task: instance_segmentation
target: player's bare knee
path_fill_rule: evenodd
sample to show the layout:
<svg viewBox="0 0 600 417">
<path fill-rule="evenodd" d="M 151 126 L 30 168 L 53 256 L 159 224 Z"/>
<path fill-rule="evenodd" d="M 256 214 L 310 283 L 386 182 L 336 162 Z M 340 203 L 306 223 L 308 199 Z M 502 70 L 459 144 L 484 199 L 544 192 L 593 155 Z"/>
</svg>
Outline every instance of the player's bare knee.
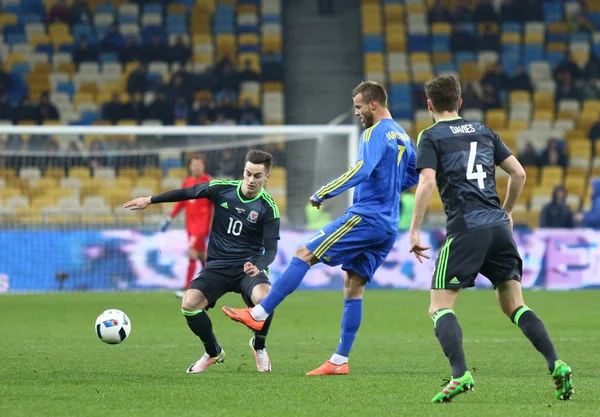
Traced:
<svg viewBox="0 0 600 417">
<path fill-rule="evenodd" d="M 294 256 L 309 264 L 311 266 L 319 262 L 318 258 L 316 258 L 314 254 L 305 246 L 300 247 L 302 248 L 298 248 L 295 252 Z"/>
<path fill-rule="evenodd" d="M 191 312 L 203 309 L 207 307 L 208 303 L 205 295 L 200 290 L 194 289 L 188 289 L 185 293 L 182 300 L 181 307 L 182 310 Z"/>
<path fill-rule="evenodd" d="M 434 315 L 437 311 L 450 308 L 451 307 L 445 307 L 440 304 L 431 304 L 428 309 L 428 315 L 431 317 L 435 316 Z"/>
<path fill-rule="evenodd" d="M 199 259 L 199 252 L 195 251 L 197 250 L 189 249 L 188 252 L 188 256 L 190 260 L 195 260 Z"/>
<path fill-rule="evenodd" d="M 520 282 L 513 280 L 507 281 L 499 285 L 496 289 L 496 294 L 500 307 L 504 314 L 510 318 L 516 309 L 524 304 Z"/>
<path fill-rule="evenodd" d="M 269 294 L 271 287 L 269 284 L 263 283 L 255 286 L 252 291 L 251 295 L 251 299 L 254 305 L 258 304 Z"/>
<path fill-rule="evenodd" d="M 352 271 L 348 271 L 345 277 L 344 284 L 344 297 L 347 299 L 354 299 L 363 298 L 365 286 L 366 286 L 367 280 L 366 278 L 360 276 Z"/>
<path fill-rule="evenodd" d="M 513 299 L 502 299 L 504 300 L 500 300 L 499 304 L 501 309 L 506 316 L 510 318 L 515 310 L 524 303 L 520 303 Z"/>
<path fill-rule="evenodd" d="M 448 289 L 441 290 L 437 289 L 431 291 L 431 298 L 430 305 L 428 311 L 430 317 L 433 317 L 436 311 L 443 309 L 453 309 L 455 305 L 456 299 L 461 290 L 461 289 L 452 290 Z"/>
</svg>

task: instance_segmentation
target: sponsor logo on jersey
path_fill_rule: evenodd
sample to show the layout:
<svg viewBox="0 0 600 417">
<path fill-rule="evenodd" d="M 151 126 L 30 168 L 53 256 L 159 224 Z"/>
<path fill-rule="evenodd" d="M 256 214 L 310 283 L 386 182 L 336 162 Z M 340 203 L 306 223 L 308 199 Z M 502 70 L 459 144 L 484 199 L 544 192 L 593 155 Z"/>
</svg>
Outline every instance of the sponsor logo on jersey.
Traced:
<svg viewBox="0 0 600 417">
<path fill-rule="evenodd" d="M 253 210 L 248 214 L 247 220 L 253 223 L 256 223 L 259 213 Z"/>
<path fill-rule="evenodd" d="M 245 213 L 245 209 L 236 207 L 237 208 L 235 208 L 238 214 L 242 214 Z"/>
</svg>

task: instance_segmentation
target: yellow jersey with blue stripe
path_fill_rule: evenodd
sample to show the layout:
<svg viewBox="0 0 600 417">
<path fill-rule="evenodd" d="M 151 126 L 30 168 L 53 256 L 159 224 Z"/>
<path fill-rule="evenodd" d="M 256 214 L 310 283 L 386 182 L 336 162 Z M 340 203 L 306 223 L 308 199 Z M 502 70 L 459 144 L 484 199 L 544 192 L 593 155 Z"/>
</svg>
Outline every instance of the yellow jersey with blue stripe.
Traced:
<svg viewBox="0 0 600 417">
<path fill-rule="evenodd" d="M 358 154 L 356 163 L 344 174 L 336 179 L 324 185 L 312 196 L 319 201 L 331 198 L 355 186 L 353 205 L 346 212 L 359 215 L 364 221 L 389 232 L 396 233 L 398 229 L 400 200 L 400 193 L 418 183 L 418 174 L 416 170 L 416 150 L 410 138 L 403 129 L 392 119 L 383 119 L 363 132 L 360 138 Z"/>
</svg>

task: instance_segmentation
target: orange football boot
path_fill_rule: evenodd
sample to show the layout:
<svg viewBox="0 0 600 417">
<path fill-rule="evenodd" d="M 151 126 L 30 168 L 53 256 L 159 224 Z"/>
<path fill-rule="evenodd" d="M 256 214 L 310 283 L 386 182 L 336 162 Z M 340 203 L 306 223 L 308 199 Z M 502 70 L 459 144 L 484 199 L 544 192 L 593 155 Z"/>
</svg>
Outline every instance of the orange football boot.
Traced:
<svg viewBox="0 0 600 417">
<path fill-rule="evenodd" d="M 336 365 L 329 361 L 326 361 L 324 364 L 312 371 L 307 373 L 306 375 L 309 376 L 335 375 L 345 375 L 349 374 L 349 370 L 348 363 L 345 363 L 341 365 Z"/>
<path fill-rule="evenodd" d="M 251 315 L 251 308 L 245 308 L 241 309 L 233 308 L 227 306 L 223 306 L 222 310 L 227 316 L 233 320 L 243 324 L 249 328 L 254 331 L 261 331 L 264 325 L 265 321 L 258 321 L 254 319 Z"/>
</svg>

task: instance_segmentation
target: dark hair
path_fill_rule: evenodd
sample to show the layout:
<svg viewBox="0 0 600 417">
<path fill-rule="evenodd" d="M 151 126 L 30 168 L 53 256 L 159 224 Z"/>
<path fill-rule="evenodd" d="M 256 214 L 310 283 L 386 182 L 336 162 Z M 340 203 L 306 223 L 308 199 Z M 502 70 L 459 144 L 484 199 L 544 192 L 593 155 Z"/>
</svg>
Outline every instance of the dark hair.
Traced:
<svg viewBox="0 0 600 417">
<path fill-rule="evenodd" d="M 448 75 L 449 76 L 439 76 L 425 83 L 425 92 L 428 99 L 432 102 L 434 110 L 438 112 L 448 111 L 449 112 L 457 111 L 460 98 L 461 98 L 461 88 L 460 84 L 456 78 Z"/>
<path fill-rule="evenodd" d="M 367 103 L 375 101 L 384 107 L 387 107 L 387 93 L 384 87 L 378 83 L 374 81 L 362 81 L 353 91 L 353 97 L 357 96 L 358 94 L 362 94 L 363 101 Z"/>
<path fill-rule="evenodd" d="M 194 160 L 202 160 L 206 166 L 207 160 L 204 154 L 200 153 L 194 153 L 190 159 L 189 161 L 190 163 Z"/>
<path fill-rule="evenodd" d="M 273 164 L 273 158 L 270 153 L 259 150 L 251 150 L 246 154 L 245 163 L 249 162 L 253 164 L 260 164 L 264 165 L 266 171 L 269 172 Z"/>
</svg>

